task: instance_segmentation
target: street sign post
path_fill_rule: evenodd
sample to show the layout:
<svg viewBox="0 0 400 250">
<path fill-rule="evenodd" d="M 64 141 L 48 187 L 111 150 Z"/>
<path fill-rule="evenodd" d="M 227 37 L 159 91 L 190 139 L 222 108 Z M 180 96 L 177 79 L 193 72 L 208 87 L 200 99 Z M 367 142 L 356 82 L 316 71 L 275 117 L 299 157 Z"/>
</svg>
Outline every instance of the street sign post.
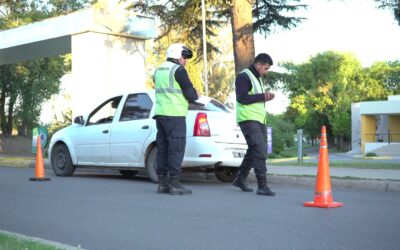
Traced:
<svg viewBox="0 0 400 250">
<path fill-rule="evenodd" d="M 298 129 L 297 132 L 297 137 L 298 153 L 298 162 L 301 163 L 303 162 L 303 151 L 302 153 L 303 149 L 302 148 L 303 144 L 302 146 L 303 140 L 303 131 L 302 129 Z"/>
<path fill-rule="evenodd" d="M 272 154 L 272 127 L 267 127 L 267 154 Z"/>
</svg>

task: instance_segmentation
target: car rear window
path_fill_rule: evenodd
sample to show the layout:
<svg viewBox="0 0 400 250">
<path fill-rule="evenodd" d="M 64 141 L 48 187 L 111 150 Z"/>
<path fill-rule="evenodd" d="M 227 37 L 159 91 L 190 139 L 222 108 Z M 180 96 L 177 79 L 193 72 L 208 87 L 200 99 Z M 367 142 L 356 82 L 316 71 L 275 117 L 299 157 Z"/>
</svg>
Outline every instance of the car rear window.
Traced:
<svg viewBox="0 0 400 250">
<path fill-rule="evenodd" d="M 210 101 L 205 104 L 203 103 L 197 102 L 193 102 L 189 104 L 189 110 L 202 110 L 207 111 L 224 112 L 229 113 L 231 112 L 229 108 L 225 105 L 216 100 L 212 99 L 210 99 Z"/>
</svg>

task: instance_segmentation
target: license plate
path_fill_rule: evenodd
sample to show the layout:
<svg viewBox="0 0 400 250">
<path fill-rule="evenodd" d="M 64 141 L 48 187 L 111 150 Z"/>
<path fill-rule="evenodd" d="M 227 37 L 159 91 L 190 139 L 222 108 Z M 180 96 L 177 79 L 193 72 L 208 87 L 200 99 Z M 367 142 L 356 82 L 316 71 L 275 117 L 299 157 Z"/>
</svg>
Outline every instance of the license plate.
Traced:
<svg viewBox="0 0 400 250">
<path fill-rule="evenodd" d="M 233 157 L 236 158 L 243 158 L 245 154 L 245 152 L 241 152 L 233 151 L 235 152 L 231 152 L 233 153 Z"/>
</svg>

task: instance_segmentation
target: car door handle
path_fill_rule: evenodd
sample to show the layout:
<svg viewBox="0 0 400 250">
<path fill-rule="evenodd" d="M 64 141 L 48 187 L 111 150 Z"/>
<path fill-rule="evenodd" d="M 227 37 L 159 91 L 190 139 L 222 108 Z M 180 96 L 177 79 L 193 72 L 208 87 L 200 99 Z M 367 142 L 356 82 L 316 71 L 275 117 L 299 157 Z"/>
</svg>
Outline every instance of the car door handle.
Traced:
<svg viewBox="0 0 400 250">
<path fill-rule="evenodd" d="M 142 129 L 149 129 L 149 126 L 148 125 L 144 125 L 143 127 L 142 125 Z"/>
<path fill-rule="evenodd" d="M 102 133 L 108 133 L 110 131 L 108 130 L 103 130 Z"/>
</svg>

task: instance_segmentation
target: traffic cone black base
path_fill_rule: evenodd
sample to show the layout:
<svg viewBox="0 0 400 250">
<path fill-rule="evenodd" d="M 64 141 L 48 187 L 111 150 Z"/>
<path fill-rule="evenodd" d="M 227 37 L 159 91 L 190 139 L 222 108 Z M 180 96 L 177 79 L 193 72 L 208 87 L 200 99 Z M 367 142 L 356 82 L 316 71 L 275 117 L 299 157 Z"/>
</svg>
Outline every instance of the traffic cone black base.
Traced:
<svg viewBox="0 0 400 250">
<path fill-rule="evenodd" d="M 30 181 L 50 181 L 50 178 L 46 177 L 42 178 L 29 178 Z"/>
</svg>

